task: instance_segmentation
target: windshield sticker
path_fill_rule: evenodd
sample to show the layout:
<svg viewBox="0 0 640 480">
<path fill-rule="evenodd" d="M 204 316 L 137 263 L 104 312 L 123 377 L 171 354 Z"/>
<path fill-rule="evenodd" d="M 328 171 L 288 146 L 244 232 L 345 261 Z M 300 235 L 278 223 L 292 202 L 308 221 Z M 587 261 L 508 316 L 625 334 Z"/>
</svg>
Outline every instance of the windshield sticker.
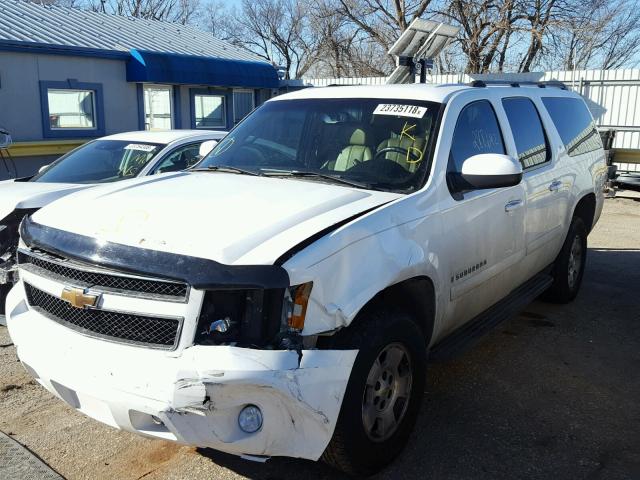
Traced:
<svg viewBox="0 0 640 480">
<path fill-rule="evenodd" d="M 414 105 L 398 104 L 379 104 L 373 112 L 374 115 L 385 115 L 406 117 L 419 118 L 423 118 L 428 108 Z"/>
<path fill-rule="evenodd" d="M 155 150 L 156 146 L 152 145 L 138 144 L 129 144 L 123 148 L 126 150 L 134 150 L 146 152 L 151 152 Z"/>
</svg>

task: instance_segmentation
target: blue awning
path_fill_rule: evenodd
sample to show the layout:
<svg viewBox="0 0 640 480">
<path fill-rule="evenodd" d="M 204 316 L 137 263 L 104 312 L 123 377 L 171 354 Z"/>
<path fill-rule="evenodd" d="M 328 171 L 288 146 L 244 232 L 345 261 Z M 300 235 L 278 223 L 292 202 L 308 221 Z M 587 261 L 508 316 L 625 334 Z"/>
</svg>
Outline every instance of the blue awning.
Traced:
<svg viewBox="0 0 640 480">
<path fill-rule="evenodd" d="M 263 88 L 277 88 L 279 84 L 278 74 L 273 66 L 265 62 L 226 59 L 144 51 L 132 49 L 130 53 L 132 57 L 127 61 L 126 72 L 128 82 L 145 82 L 236 87 Z"/>
</svg>

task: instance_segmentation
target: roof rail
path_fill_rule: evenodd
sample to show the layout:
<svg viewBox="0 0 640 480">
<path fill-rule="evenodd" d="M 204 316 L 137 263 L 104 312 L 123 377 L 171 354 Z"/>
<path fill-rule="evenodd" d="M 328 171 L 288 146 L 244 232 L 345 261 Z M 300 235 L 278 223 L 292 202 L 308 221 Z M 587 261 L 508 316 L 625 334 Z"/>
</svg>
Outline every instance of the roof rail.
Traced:
<svg viewBox="0 0 640 480">
<path fill-rule="evenodd" d="M 553 87 L 562 89 L 563 90 L 567 90 L 567 86 L 563 82 L 555 80 L 547 81 L 523 81 L 501 80 L 474 80 L 468 85 L 478 88 L 483 88 L 492 85 L 499 85 L 515 87 L 519 87 L 525 85 L 537 86 L 539 88 Z"/>
</svg>

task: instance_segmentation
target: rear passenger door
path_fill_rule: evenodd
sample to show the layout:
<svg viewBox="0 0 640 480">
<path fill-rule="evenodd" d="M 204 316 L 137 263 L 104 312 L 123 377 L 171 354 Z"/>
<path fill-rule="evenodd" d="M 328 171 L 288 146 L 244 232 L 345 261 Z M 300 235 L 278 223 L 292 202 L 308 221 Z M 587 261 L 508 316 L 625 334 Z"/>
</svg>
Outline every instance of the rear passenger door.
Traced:
<svg viewBox="0 0 640 480">
<path fill-rule="evenodd" d="M 532 256 L 527 263 L 528 273 L 533 274 L 542 269 L 555 258 L 555 250 L 561 237 L 563 218 L 563 209 L 558 197 L 563 185 L 561 172 L 558 171 L 558 163 L 554 157 L 553 150 L 536 105 L 530 97 L 503 97 L 502 102 L 511 131 L 517 156 L 523 167 L 523 183 L 525 190 L 525 247 L 527 256 Z"/>
</svg>

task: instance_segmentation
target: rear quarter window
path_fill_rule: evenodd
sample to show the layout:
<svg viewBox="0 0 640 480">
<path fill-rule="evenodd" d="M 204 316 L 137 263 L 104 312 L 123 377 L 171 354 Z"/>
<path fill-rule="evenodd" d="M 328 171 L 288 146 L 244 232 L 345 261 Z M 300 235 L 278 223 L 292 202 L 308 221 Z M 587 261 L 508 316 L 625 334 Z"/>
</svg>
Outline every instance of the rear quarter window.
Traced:
<svg viewBox="0 0 640 480">
<path fill-rule="evenodd" d="M 557 130 L 569 156 L 575 156 L 594 151 L 602 148 L 602 143 L 592 118 L 583 100 L 575 98 L 551 97 L 543 97 L 542 100 Z"/>
</svg>

